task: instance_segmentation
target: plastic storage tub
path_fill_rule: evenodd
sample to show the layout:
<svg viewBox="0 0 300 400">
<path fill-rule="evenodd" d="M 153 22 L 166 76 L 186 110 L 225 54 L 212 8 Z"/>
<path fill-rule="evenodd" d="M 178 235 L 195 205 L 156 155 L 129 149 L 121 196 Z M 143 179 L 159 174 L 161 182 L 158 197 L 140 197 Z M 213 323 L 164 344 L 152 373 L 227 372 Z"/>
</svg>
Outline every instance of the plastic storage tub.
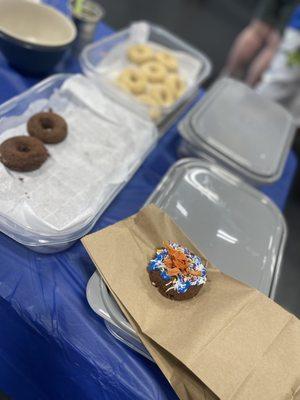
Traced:
<svg viewBox="0 0 300 400">
<path fill-rule="evenodd" d="M 254 188 L 220 167 L 197 159 L 183 159 L 175 164 L 166 175 L 148 201 L 154 203 L 168 213 L 202 251 L 211 262 L 223 272 L 259 290 L 274 299 L 287 233 L 286 223 L 281 212 L 269 198 Z"/>
<path fill-rule="evenodd" d="M 196 159 L 185 159 L 176 163 L 167 173 L 147 203 L 153 202 L 167 212 L 214 264 L 224 272 L 259 290 L 274 299 L 281 266 L 282 258 L 287 234 L 285 221 L 280 211 L 268 197 L 218 166 Z M 95 304 L 100 297 L 105 311 L 98 314 L 108 321 L 109 330 L 119 339 L 141 352 L 141 347 L 137 345 L 137 338 L 133 329 L 123 314 L 101 278 L 96 272 L 90 281 L 97 280 L 98 284 L 93 287 L 93 295 L 89 292 L 88 299 L 93 309 L 97 310 Z"/>
<path fill-rule="evenodd" d="M 131 326 L 126 319 L 115 302 L 110 300 L 106 286 L 96 271 L 89 280 L 86 290 L 87 299 L 90 306 L 96 314 L 103 318 L 106 326 L 110 333 L 117 339 L 135 351 L 141 354 L 152 361 L 154 361 L 143 345 Z M 116 312 L 119 316 L 119 318 L 111 317 L 116 314 L 109 307 L 114 307 Z"/>
<path fill-rule="evenodd" d="M 54 236 L 50 236 L 46 234 L 40 233 L 35 229 L 24 225 L 19 224 L 17 220 L 13 220 L 9 218 L 0 211 L 0 230 L 8 236 L 32 250 L 41 253 L 54 253 L 64 250 L 69 247 L 77 240 L 89 232 L 105 209 L 109 205 L 113 199 L 130 179 L 146 157 L 153 148 L 155 144 L 155 139 L 148 150 L 134 166 L 129 173 L 126 180 L 116 188 L 111 191 L 101 206 L 99 206 L 97 213 L 90 218 L 86 220 L 83 226 L 72 229 L 67 232 L 62 231 Z M 54 91 L 60 88 L 65 81 L 73 75 L 71 74 L 58 74 L 50 77 L 42 81 L 28 90 L 6 102 L 0 106 L 0 119 L 1 123 L 0 130 L 0 135 L 15 124 L 18 125 L 18 119 L 8 117 L 17 117 L 23 114 L 32 102 L 41 99 L 49 98 Z"/>
<path fill-rule="evenodd" d="M 195 156 L 220 163 L 253 184 L 267 184 L 276 181 L 281 175 L 294 137 L 295 127 L 292 116 L 281 106 L 261 96 L 244 84 L 229 78 L 222 78 L 213 85 L 202 101 L 197 104 L 186 116 L 179 125 L 179 130 L 185 141 L 180 151 L 185 155 Z"/>
<path fill-rule="evenodd" d="M 163 28 L 151 23 L 143 22 L 139 22 L 135 24 L 145 23 L 149 29 L 149 40 L 169 48 L 172 50 L 185 52 L 200 61 L 202 65 L 194 85 L 179 100 L 159 124 L 160 130 L 162 133 L 169 127 L 180 112 L 182 112 L 193 99 L 200 85 L 208 78 L 211 73 L 212 68 L 210 60 L 201 52 L 174 34 L 169 32 Z M 85 47 L 80 57 L 81 66 L 84 73 L 97 81 L 99 78 L 102 85 L 102 89 L 107 91 L 115 100 L 122 103 L 127 107 L 131 106 L 133 109 L 140 105 L 135 101 L 130 102 L 129 97 L 120 90 L 114 88 L 112 83 L 107 87 L 101 78 L 101 74 L 97 71 L 97 67 L 100 63 L 114 47 L 127 41 L 130 37 L 130 33 L 131 25 L 127 28 L 98 41 Z"/>
</svg>

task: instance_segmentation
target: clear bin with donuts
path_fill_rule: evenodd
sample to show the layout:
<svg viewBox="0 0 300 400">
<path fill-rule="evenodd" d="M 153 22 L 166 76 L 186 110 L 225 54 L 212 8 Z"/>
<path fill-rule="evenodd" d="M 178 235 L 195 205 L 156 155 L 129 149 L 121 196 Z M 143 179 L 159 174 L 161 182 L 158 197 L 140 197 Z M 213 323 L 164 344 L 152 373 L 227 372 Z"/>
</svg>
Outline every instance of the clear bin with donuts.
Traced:
<svg viewBox="0 0 300 400">
<path fill-rule="evenodd" d="M 105 92 L 115 100 L 130 108 L 139 114 L 143 114 L 153 120 L 164 133 L 176 118 L 193 100 L 197 94 L 199 86 L 209 77 L 212 67 L 207 56 L 173 34 L 160 27 L 144 21 L 140 21 L 132 24 L 127 28 L 85 47 L 80 57 L 81 66 L 85 74 L 98 83 Z"/>
<path fill-rule="evenodd" d="M 49 77 L 17 96 L 2 104 L 0 110 L 0 231 L 31 250 L 41 253 L 55 253 L 66 249 L 90 231 L 108 205 L 127 183 L 156 144 L 158 136 L 157 128 L 150 120 L 146 120 L 109 98 L 86 76 L 79 74 L 57 74 Z"/>
</svg>

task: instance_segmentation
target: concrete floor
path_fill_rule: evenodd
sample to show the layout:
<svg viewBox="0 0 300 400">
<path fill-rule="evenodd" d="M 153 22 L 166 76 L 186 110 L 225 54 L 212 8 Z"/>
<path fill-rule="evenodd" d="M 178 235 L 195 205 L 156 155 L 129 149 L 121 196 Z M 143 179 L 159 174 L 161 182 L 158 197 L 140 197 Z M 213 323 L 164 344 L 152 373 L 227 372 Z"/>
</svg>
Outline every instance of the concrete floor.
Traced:
<svg viewBox="0 0 300 400">
<path fill-rule="evenodd" d="M 259 0 L 147 0 L 100 0 L 106 11 L 106 22 L 116 29 L 123 28 L 133 21 L 144 19 L 162 25 L 188 41 L 206 53 L 213 60 L 214 68 L 212 77 L 208 85 L 216 78 L 222 69 L 231 43 L 240 30 L 248 23 Z M 289 230 L 289 234 L 283 263 L 282 274 L 280 278 L 276 299 L 282 306 L 300 317 L 300 266 L 299 262 L 300 256 L 300 172 L 291 191 L 285 213 Z M 300 155 L 300 140 L 294 145 Z"/>
</svg>

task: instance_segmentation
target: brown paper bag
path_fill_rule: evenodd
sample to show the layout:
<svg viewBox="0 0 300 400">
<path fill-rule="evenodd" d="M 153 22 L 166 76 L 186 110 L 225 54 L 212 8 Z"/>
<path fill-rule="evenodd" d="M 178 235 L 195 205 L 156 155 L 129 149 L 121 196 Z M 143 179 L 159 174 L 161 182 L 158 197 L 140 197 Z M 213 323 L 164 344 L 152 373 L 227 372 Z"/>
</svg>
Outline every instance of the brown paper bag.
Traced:
<svg viewBox="0 0 300 400">
<path fill-rule="evenodd" d="M 162 297 L 150 283 L 146 269 L 147 265 L 155 250 L 164 241 L 169 240 L 181 243 L 195 253 L 203 257 L 201 253 L 168 216 L 156 207 L 150 205 L 133 217 L 84 238 L 83 242 L 94 262 L 107 283 L 144 335 L 179 360 L 217 396 L 223 400 L 268 399 L 277 400 L 294 398 L 300 386 L 300 325 L 297 319 L 257 291 L 225 275 L 209 264 L 209 281 L 195 298 L 185 302 L 176 302 Z"/>
<path fill-rule="evenodd" d="M 167 379 L 181 400 L 218 400 L 218 398 L 193 374 L 183 364 L 164 349 L 150 339 L 141 332 L 139 327 L 124 306 L 110 288 L 107 282 L 105 282 L 118 304 L 124 314 L 134 329 L 144 345 Z"/>
<path fill-rule="evenodd" d="M 134 320 L 121 303 L 117 297 L 115 297 L 120 307 L 140 338 L 142 342 L 169 382 L 181 400 L 218 400 L 218 398 L 185 366 L 181 362 L 142 333 Z"/>
</svg>

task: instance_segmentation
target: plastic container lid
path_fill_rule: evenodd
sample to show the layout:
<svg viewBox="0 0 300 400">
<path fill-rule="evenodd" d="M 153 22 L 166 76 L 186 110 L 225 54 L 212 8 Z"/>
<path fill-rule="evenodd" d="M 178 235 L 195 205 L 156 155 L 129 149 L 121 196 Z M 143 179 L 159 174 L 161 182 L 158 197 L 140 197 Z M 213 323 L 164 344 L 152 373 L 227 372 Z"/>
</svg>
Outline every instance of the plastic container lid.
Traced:
<svg viewBox="0 0 300 400">
<path fill-rule="evenodd" d="M 295 127 L 292 116 L 281 106 L 263 97 L 244 84 L 235 80 L 227 78 L 222 78 L 214 84 L 212 88 L 208 91 L 203 101 L 199 102 L 187 115 L 180 124 L 179 128 L 182 135 L 193 148 L 193 150 L 197 155 L 206 152 L 238 173 L 257 183 L 271 183 L 280 177 L 295 133 Z"/>
<path fill-rule="evenodd" d="M 176 163 L 166 175 L 149 200 L 167 212 L 205 254 L 212 263 L 225 273 L 259 290 L 265 294 L 273 298 L 275 293 L 286 237 L 286 227 L 284 219 L 279 209 L 269 198 L 254 188 L 229 173 L 219 166 L 195 159 L 185 159 Z"/>
<path fill-rule="evenodd" d="M 128 322 L 115 301 L 110 295 L 102 279 L 96 271 L 89 280 L 86 289 L 86 296 L 90 306 L 96 314 L 100 316 L 105 320 L 105 324 L 110 333 L 116 338 L 131 348 L 152 361 L 153 360 L 131 326 Z M 121 323 L 120 325 L 117 320 L 113 315 L 118 314 L 118 318 Z M 111 311 L 113 307 L 116 311 Z"/>
</svg>

